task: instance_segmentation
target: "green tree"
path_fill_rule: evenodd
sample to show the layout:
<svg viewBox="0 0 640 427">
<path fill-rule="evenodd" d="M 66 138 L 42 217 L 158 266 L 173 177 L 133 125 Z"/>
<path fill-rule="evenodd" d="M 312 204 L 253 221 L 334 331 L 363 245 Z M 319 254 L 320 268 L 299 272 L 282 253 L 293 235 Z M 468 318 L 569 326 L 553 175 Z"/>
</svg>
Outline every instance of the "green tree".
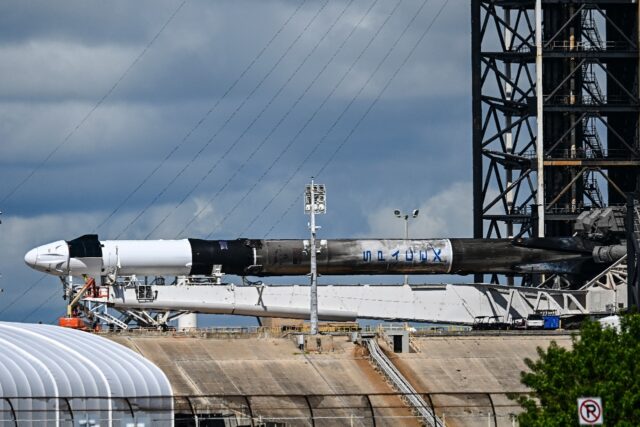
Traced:
<svg viewBox="0 0 640 427">
<path fill-rule="evenodd" d="M 531 371 L 522 373 L 521 381 L 533 391 L 535 397 L 519 397 L 518 401 L 525 411 L 519 416 L 520 425 L 524 427 L 533 426 L 565 426 L 578 425 L 577 398 L 582 397 L 601 397 L 603 405 L 604 425 L 611 426 L 640 426 L 640 315 L 635 314 L 622 317 L 620 331 L 609 327 L 603 328 L 598 322 L 588 321 L 582 326 L 579 336 L 573 336 L 573 348 L 569 350 L 560 347 L 554 342 L 545 350 L 538 348 L 539 359 L 535 361 L 526 358 L 525 362 Z"/>
</svg>

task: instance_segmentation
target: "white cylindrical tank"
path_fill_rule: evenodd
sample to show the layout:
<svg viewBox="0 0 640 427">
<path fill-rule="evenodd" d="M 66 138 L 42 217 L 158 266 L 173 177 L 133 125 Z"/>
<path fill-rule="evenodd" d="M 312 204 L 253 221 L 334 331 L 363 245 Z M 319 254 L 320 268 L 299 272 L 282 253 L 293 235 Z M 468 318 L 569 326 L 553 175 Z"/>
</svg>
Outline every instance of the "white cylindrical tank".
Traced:
<svg viewBox="0 0 640 427">
<path fill-rule="evenodd" d="M 178 318 L 178 331 L 186 331 L 198 328 L 197 320 L 197 313 L 188 313 Z"/>
</svg>

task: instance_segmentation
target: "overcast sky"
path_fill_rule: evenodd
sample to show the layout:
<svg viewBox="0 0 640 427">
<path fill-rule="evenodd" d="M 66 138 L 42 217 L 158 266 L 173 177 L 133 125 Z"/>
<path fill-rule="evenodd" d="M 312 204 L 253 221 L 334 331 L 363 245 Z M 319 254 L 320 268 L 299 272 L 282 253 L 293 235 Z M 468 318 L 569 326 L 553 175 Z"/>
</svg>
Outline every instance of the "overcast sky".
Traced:
<svg viewBox="0 0 640 427">
<path fill-rule="evenodd" d="M 3 212 L 0 228 L 0 319 L 50 322 L 64 311 L 58 279 L 31 271 L 23 262 L 25 251 L 40 244 L 97 232 L 101 239 L 130 238 L 305 238 L 308 234 L 302 203 L 303 188 L 313 175 L 328 188 L 328 213 L 320 218 L 320 237 L 402 237 L 404 224 L 392 215 L 393 209 L 420 209 L 420 216 L 409 226 L 412 237 L 471 236 L 471 112 L 470 23 L 468 2 L 451 1 L 434 22 L 444 0 L 421 0 L 157 1 L 18 1 L 0 2 L 0 208 Z M 381 282 L 399 278 L 338 278 L 341 282 Z"/>
</svg>

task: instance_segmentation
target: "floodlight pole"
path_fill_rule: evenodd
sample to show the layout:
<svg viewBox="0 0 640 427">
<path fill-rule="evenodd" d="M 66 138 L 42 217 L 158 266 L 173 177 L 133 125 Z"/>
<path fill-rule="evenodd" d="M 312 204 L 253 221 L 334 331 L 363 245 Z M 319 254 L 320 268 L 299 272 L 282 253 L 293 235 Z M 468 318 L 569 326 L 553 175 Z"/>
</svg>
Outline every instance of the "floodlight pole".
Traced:
<svg viewBox="0 0 640 427">
<path fill-rule="evenodd" d="M 310 297 L 310 312 L 311 334 L 318 334 L 318 309 L 317 286 L 317 263 L 316 232 L 319 226 L 316 226 L 315 217 L 316 213 L 326 213 L 326 190 L 324 185 L 320 184 L 315 184 L 312 176 L 311 183 L 306 185 L 304 207 L 305 213 L 309 213 L 310 217 L 309 227 L 310 229 L 310 243 L 309 248 L 310 252 L 310 274 L 311 278 Z"/>
<path fill-rule="evenodd" d="M 404 220 L 404 231 L 405 229 L 404 237 L 404 241 L 405 245 L 409 245 L 409 221 L 410 215 L 407 213 L 403 213 L 398 209 L 394 210 L 394 214 L 396 217 Z M 417 218 L 419 213 L 419 209 L 414 209 L 411 214 L 411 216 L 413 219 Z M 405 273 L 403 283 L 405 286 L 409 284 L 409 276 Z"/>
<path fill-rule="evenodd" d="M 409 215 L 405 213 L 404 217 L 405 225 L 405 236 L 404 234 L 405 241 L 405 245 L 408 245 L 409 235 Z M 406 287 L 409 283 L 409 278 L 407 274 L 405 274 L 404 277 L 403 283 Z"/>
<path fill-rule="evenodd" d="M 315 336 L 318 332 L 318 310 L 317 287 L 317 256 L 315 239 L 316 237 L 316 233 L 315 214 L 316 204 L 314 190 L 314 182 L 312 177 L 310 191 L 311 208 L 310 211 L 310 266 L 311 270 L 310 307 L 310 318 L 311 334 Z"/>
</svg>

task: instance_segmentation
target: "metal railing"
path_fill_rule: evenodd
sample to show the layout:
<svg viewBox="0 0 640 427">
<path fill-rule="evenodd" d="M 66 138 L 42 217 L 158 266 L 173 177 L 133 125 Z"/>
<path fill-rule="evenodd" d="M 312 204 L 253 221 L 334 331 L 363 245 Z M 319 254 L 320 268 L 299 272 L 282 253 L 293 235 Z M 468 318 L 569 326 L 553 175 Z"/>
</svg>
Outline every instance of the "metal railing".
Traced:
<svg viewBox="0 0 640 427">
<path fill-rule="evenodd" d="M 159 329 L 156 327 L 137 327 L 114 331 L 105 330 L 91 331 L 93 333 L 104 335 L 114 335 L 112 334 L 135 336 L 178 336 L 212 338 L 223 336 L 252 337 L 258 336 L 277 337 L 287 336 L 293 334 L 302 334 L 309 333 L 309 325 L 305 323 L 301 325 L 261 326 L 235 326 L 207 327 L 190 328 L 181 330 L 173 328 L 165 329 Z M 348 335 L 354 332 L 375 332 L 376 328 L 367 327 L 361 328 L 357 323 L 349 324 L 336 323 L 319 324 L 319 331 L 324 334 L 333 335 Z"/>
<path fill-rule="evenodd" d="M 406 400 L 420 416 L 425 423 L 432 427 L 443 427 L 443 423 L 437 416 L 432 406 L 427 404 L 423 397 L 416 393 L 415 389 L 411 385 L 398 370 L 382 351 L 374 338 L 365 340 L 371 357 L 373 361 L 386 377 L 391 381 L 395 388 L 405 395 Z"/>
<path fill-rule="evenodd" d="M 548 42 L 543 42 L 543 46 L 544 50 L 549 51 L 595 51 L 618 50 L 632 50 L 632 46 L 628 42 L 616 41 L 612 41 L 608 40 L 606 41 L 599 40 L 595 41 L 581 41 L 559 40 Z"/>
<path fill-rule="evenodd" d="M 632 104 L 636 102 L 636 100 L 632 99 L 628 96 L 620 95 L 603 95 L 600 97 L 587 94 L 573 94 L 575 95 L 557 94 L 559 95 L 544 96 L 544 101 L 545 105 L 550 105 L 585 106 L 599 106 L 607 104 Z"/>
<path fill-rule="evenodd" d="M 564 148 L 558 148 L 544 154 L 544 159 L 622 159 L 627 160 L 634 154 L 629 152 L 629 150 L 619 149 L 613 149 L 603 148 L 599 149 L 585 148 L 578 148 L 574 151 Z M 523 157 L 533 160 L 536 158 L 536 152 L 531 150 L 530 150 L 520 155 Z"/>
<path fill-rule="evenodd" d="M 397 322 L 395 323 L 380 323 L 375 328 L 375 332 L 382 334 L 389 331 L 408 331 L 411 335 L 422 336 L 428 336 L 446 333 L 457 333 L 470 331 L 472 327 L 457 325 L 413 325 L 407 322 Z"/>
<path fill-rule="evenodd" d="M 543 41 L 543 51 L 572 52 L 591 52 L 616 51 L 633 50 L 634 48 L 630 43 L 622 41 L 599 41 L 593 42 L 585 41 L 555 40 L 553 41 Z M 522 44 L 515 46 L 511 49 L 512 52 L 525 53 L 535 53 L 536 47 L 534 43 L 522 43 Z"/>
<path fill-rule="evenodd" d="M 295 426 L 393 426 L 413 421 L 419 424 L 423 416 L 413 414 L 405 401 L 414 397 L 430 404 L 420 407 L 430 414 L 436 413 L 442 426 L 472 421 L 476 424 L 500 426 L 514 425 L 517 415 L 523 411 L 513 398 L 531 393 L 463 392 L 437 392 L 431 393 L 348 393 L 326 394 L 231 394 L 119 397 L 86 396 L 82 397 L 0 397 L 0 421 L 3 425 L 42 424 L 58 424 L 62 426 L 114 424 L 123 425 L 130 423 L 147 426 L 164 425 L 187 426 L 209 425 L 214 419 L 229 425 L 261 426 L 270 425 Z"/>
</svg>

